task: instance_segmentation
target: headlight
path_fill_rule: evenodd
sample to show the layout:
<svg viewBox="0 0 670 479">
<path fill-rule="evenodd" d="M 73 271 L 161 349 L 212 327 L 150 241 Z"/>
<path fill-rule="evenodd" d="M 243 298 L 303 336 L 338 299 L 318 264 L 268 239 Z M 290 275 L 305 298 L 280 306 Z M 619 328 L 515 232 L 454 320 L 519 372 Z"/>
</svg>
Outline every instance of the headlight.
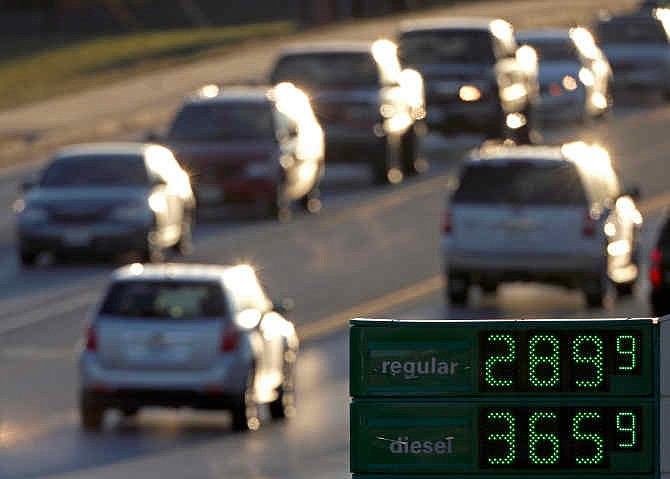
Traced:
<svg viewBox="0 0 670 479">
<path fill-rule="evenodd" d="M 564 76 L 561 83 L 563 87 L 566 91 L 573 91 L 577 89 L 578 88 L 578 84 L 575 78 L 569 75 L 565 75 L 567 76 Z"/>
<path fill-rule="evenodd" d="M 48 213 L 45 209 L 36 207 L 32 208 L 28 207 L 20 213 L 20 218 L 22 222 L 29 223 L 40 223 L 48 221 Z"/>
<path fill-rule="evenodd" d="M 141 222 L 149 222 L 152 218 L 152 214 L 148 206 L 143 204 L 134 204 L 116 208 L 112 212 L 111 217 L 116 220 L 123 222 L 130 222 L 134 223 Z"/>
<path fill-rule="evenodd" d="M 481 90 L 477 87 L 473 85 L 462 85 L 459 90 L 459 97 L 462 101 L 467 102 L 475 102 L 480 100 L 482 96 Z"/>
<path fill-rule="evenodd" d="M 593 73 L 589 70 L 585 68 L 582 68 L 579 72 L 579 78 L 582 83 L 586 86 L 593 86 L 595 83 L 595 79 Z"/>
<path fill-rule="evenodd" d="M 274 161 L 266 161 L 264 162 L 253 162 L 246 165 L 245 170 L 245 176 L 251 178 L 266 178 L 273 177 L 277 174 L 278 166 Z"/>
</svg>

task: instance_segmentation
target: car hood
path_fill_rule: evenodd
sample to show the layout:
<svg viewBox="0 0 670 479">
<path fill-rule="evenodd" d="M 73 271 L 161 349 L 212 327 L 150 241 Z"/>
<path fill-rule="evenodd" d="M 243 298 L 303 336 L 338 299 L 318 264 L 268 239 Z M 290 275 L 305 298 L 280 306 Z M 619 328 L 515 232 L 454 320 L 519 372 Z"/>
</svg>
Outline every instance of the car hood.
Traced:
<svg viewBox="0 0 670 479">
<path fill-rule="evenodd" d="M 89 187 L 75 188 L 47 188 L 37 187 L 27 193 L 24 200 L 27 206 L 33 207 L 35 206 L 60 209 L 65 207 L 68 211 L 79 212 L 108 209 L 126 204 L 147 201 L 150 191 L 149 187 L 93 188 Z"/>
<path fill-rule="evenodd" d="M 540 84 L 545 84 L 553 82 L 560 82 L 567 74 L 577 79 L 579 72 L 582 67 L 582 63 L 575 61 L 561 61 L 559 62 L 540 62 L 539 65 L 539 77 L 538 77 Z"/>
<path fill-rule="evenodd" d="M 444 80 L 490 80 L 493 76 L 493 68 L 489 65 L 483 64 L 454 63 L 452 64 L 414 65 L 408 65 L 420 72 L 424 78 L 425 82 Z"/>
<path fill-rule="evenodd" d="M 191 173 L 197 173 L 201 167 L 211 164 L 220 165 L 246 163 L 250 161 L 264 160 L 278 153 L 279 147 L 278 143 L 274 141 L 247 140 L 249 141 L 195 142 L 174 142 L 167 145 L 175 154 L 179 162 Z"/>
<path fill-rule="evenodd" d="M 670 55 L 670 49 L 667 45 L 647 44 L 612 44 L 603 46 L 603 50 L 608 59 L 611 63 L 626 62 L 633 62 L 648 63 L 656 61 L 666 61 Z"/>
</svg>

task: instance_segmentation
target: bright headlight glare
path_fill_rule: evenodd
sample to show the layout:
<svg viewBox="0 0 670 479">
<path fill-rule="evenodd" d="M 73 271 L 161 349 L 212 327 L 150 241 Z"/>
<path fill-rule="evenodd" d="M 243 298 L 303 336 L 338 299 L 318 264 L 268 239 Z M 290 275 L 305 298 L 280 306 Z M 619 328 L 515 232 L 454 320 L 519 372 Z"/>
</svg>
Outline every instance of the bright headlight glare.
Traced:
<svg viewBox="0 0 670 479">
<path fill-rule="evenodd" d="M 586 86 L 593 86 L 595 82 L 594 76 L 593 75 L 591 71 L 585 68 L 582 68 L 579 73 L 579 78 L 582 83 Z"/>
<path fill-rule="evenodd" d="M 462 101 L 469 102 L 475 102 L 481 99 L 482 94 L 479 88 L 475 86 L 471 85 L 463 85 L 459 90 L 459 97 Z"/>
<path fill-rule="evenodd" d="M 156 213 L 161 213 L 167 211 L 167 202 L 163 194 L 156 192 L 151 195 L 148 200 L 149 207 Z"/>
<path fill-rule="evenodd" d="M 563 88 L 567 91 L 573 91 L 575 90 L 579 87 L 575 78 L 569 75 L 565 75 L 562 80 L 562 84 Z"/>
<path fill-rule="evenodd" d="M 46 221 L 48 218 L 48 213 L 45 209 L 41 208 L 33 208 L 27 207 L 21 212 L 20 216 L 22 221 L 30 223 L 37 223 Z"/>
</svg>

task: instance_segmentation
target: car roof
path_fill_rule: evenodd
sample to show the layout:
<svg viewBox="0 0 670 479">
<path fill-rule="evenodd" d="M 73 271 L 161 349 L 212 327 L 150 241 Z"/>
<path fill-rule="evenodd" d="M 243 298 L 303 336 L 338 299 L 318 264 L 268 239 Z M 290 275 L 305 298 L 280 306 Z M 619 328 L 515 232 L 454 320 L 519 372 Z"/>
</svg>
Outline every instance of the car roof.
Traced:
<svg viewBox="0 0 670 479">
<path fill-rule="evenodd" d="M 303 55 L 325 53 L 371 53 L 372 42 L 323 42 L 300 43 L 288 46 L 281 50 L 280 56 Z"/>
<path fill-rule="evenodd" d="M 516 36 L 519 41 L 546 41 L 553 40 L 560 41 L 571 40 L 569 29 L 561 29 L 553 28 L 551 29 L 546 29 L 528 30 L 517 32 Z"/>
<path fill-rule="evenodd" d="M 205 281 L 221 281 L 228 272 L 234 269 L 248 266 L 217 265 L 209 264 L 163 263 L 165 264 L 145 264 L 135 263 L 116 269 L 112 275 L 112 281 Z"/>
<path fill-rule="evenodd" d="M 73 145 L 60 149 L 54 156 L 55 160 L 76 156 L 103 156 L 107 155 L 111 156 L 115 155 L 124 156 L 144 156 L 148 148 L 160 146 L 149 143 L 139 142 L 107 142 L 105 143 L 90 143 Z"/>
<path fill-rule="evenodd" d="M 403 23 L 400 28 L 400 34 L 417 31 L 448 30 L 448 29 L 459 30 L 467 29 L 468 30 L 474 30 L 489 31 L 491 27 L 491 23 L 497 19 L 492 17 L 488 18 L 484 17 L 444 17 L 440 18 L 426 19 L 407 22 Z"/>
<path fill-rule="evenodd" d="M 200 93 L 202 90 L 189 97 L 185 100 L 185 104 L 216 104 L 244 102 L 259 103 L 270 103 L 268 96 L 271 87 L 266 87 L 256 86 L 252 87 L 244 86 L 223 86 L 221 87 L 213 86 L 218 89 L 214 95 L 207 95 Z"/>
</svg>

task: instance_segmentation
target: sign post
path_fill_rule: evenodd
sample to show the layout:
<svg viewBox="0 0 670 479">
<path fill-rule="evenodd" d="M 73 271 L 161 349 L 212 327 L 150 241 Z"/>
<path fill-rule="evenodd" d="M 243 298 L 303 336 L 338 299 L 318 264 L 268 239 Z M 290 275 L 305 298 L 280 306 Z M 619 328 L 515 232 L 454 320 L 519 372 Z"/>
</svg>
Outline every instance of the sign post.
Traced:
<svg viewBox="0 0 670 479">
<path fill-rule="evenodd" d="M 659 377 L 659 321 L 651 319 L 601 320 L 533 320 L 427 321 L 359 320 L 350 321 L 351 469 L 355 479 L 492 479 L 522 475 L 537 479 L 552 479 L 565 474 L 587 479 L 659 478 L 659 425 L 661 381 Z"/>
</svg>

